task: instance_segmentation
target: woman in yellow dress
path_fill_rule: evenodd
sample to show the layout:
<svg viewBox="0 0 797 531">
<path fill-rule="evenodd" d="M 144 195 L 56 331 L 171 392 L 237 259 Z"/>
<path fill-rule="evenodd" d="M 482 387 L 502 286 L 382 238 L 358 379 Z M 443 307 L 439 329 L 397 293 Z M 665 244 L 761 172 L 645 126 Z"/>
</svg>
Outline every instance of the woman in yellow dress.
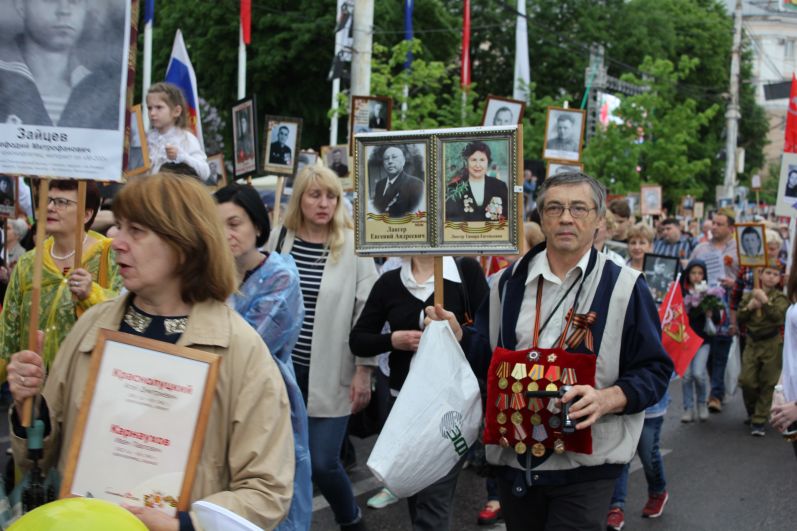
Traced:
<svg viewBox="0 0 797 531">
<path fill-rule="evenodd" d="M 77 181 L 55 180 L 50 182 L 46 221 L 46 230 L 49 236 L 43 243 L 43 263 L 39 328 L 45 332 L 41 355 L 49 368 L 62 341 L 83 311 L 98 303 L 117 296 L 121 288 L 121 279 L 110 249 L 111 240 L 89 229 L 100 206 L 100 192 L 95 182 L 87 182 L 84 226 L 86 230 L 80 267 L 74 267 L 75 241 L 78 226 L 76 218 L 77 200 Z M 0 347 L 2 351 L 3 371 L 10 355 L 27 347 L 32 301 L 34 259 L 36 250 L 31 250 L 21 257 L 11 276 L 0 316 Z"/>
</svg>

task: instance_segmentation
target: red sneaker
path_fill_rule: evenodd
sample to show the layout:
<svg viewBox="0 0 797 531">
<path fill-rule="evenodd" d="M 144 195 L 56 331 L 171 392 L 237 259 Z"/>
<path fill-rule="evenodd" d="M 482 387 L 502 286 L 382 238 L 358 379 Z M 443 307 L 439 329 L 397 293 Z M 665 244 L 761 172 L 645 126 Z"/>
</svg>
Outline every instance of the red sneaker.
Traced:
<svg viewBox="0 0 797 531">
<path fill-rule="evenodd" d="M 488 502 L 480 512 L 479 512 L 477 521 L 478 525 L 491 525 L 496 523 L 502 518 L 500 506 L 497 502 L 493 503 Z"/>
<path fill-rule="evenodd" d="M 664 507 L 668 500 L 668 494 L 665 490 L 663 493 L 649 495 L 648 501 L 643 509 L 642 516 L 645 518 L 658 518 L 663 512 Z"/>
<path fill-rule="evenodd" d="M 624 524 L 624 514 L 623 509 L 618 507 L 614 507 L 609 510 L 607 518 L 607 529 L 614 531 L 619 531 L 623 528 Z"/>
</svg>

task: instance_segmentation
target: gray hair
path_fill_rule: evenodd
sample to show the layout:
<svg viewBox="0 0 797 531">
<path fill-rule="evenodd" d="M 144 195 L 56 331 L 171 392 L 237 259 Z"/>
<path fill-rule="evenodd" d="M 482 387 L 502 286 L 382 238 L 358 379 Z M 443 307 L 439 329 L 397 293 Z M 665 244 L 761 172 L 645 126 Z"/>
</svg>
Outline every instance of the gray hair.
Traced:
<svg viewBox="0 0 797 531">
<path fill-rule="evenodd" d="M 575 171 L 569 171 L 562 173 L 556 174 L 545 179 L 541 185 L 537 195 L 537 207 L 541 217 L 545 202 L 545 194 L 551 188 L 559 186 L 573 186 L 586 183 L 590 186 L 597 211 L 598 217 L 604 217 L 606 210 L 606 189 L 602 184 L 592 177 L 584 173 Z"/>
<path fill-rule="evenodd" d="M 23 239 L 27 235 L 28 229 L 28 225 L 24 220 L 20 219 L 10 219 L 8 223 L 9 228 L 13 230 L 16 234 L 19 240 Z"/>
</svg>

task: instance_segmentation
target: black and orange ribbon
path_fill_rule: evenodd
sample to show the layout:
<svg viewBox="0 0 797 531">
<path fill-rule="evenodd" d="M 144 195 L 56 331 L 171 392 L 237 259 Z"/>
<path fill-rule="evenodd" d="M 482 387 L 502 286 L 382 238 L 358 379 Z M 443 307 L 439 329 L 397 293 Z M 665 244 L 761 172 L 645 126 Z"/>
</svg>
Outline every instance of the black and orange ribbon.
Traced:
<svg viewBox="0 0 797 531">
<path fill-rule="evenodd" d="M 591 331 L 591 326 L 597 321 L 597 313 L 593 311 L 586 314 L 576 314 L 572 316 L 572 324 L 575 329 L 566 342 L 568 348 L 572 349 L 580 345 L 583 341 L 586 347 L 590 352 L 594 352 L 594 346 L 593 335 Z"/>
</svg>

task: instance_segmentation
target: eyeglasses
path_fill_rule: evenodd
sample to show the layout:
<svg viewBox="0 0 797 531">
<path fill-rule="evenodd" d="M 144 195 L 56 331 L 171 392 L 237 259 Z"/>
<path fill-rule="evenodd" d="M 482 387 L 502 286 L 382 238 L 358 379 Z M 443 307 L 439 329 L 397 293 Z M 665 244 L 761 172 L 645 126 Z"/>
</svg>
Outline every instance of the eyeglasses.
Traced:
<svg viewBox="0 0 797 531">
<path fill-rule="evenodd" d="M 47 197 L 47 205 L 53 204 L 56 210 L 63 210 L 67 208 L 71 204 L 77 204 L 77 201 L 76 201 L 61 197 Z"/>
<path fill-rule="evenodd" d="M 573 205 L 567 206 L 558 203 L 554 203 L 543 206 L 543 214 L 547 217 L 560 218 L 565 210 L 567 210 L 573 219 L 581 219 L 586 217 L 593 210 L 597 210 L 597 208 L 592 208 L 582 205 Z"/>
</svg>

